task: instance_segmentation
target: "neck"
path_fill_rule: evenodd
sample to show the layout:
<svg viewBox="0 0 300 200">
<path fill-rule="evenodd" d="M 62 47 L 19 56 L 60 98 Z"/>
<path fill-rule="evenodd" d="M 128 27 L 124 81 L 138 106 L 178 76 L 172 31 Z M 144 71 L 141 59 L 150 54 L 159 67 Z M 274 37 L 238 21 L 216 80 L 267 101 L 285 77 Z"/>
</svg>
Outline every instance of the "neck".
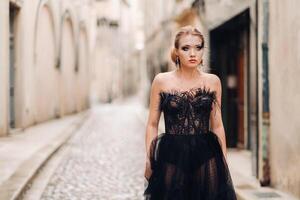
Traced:
<svg viewBox="0 0 300 200">
<path fill-rule="evenodd" d="M 197 67 L 193 68 L 189 68 L 181 66 L 181 67 L 177 69 L 178 73 L 180 77 L 186 79 L 190 79 L 188 80 L 195 78 L 200 75 L 201 75 L 201 71 L 200 70 L 199 71 Z"/>
</svg>

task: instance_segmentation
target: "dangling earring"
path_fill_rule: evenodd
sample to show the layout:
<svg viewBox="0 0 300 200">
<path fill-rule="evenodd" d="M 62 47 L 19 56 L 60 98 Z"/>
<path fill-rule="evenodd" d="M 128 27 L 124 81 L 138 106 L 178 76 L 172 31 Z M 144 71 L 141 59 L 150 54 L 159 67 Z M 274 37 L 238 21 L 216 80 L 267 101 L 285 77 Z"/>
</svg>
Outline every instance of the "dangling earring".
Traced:
<svg viewBox="0 0 300 200">
<path fill-rule="evenodd" d="M 201 59 L 200 66 L 204 66 L 203 61 L 203 59 Z"/>
<path fill-rule="evenodd" d="M 180 61 L 178 56 L 176 56 L 176 58 L 175 63 L 177 67 L 179 67 Z"/>
</svg>

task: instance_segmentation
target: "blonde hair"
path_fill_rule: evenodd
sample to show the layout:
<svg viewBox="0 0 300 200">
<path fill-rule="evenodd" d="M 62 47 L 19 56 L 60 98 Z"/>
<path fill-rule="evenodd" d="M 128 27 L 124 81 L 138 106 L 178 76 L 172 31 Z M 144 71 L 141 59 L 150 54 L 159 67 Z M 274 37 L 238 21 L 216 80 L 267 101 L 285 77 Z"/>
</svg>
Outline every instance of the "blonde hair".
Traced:
<svg viewBox="0 0 300 200">
<path fill-rule="evenodd" d="M 200 37 L 200 40 L 201 38 L 203 45 L 201 46 L 204 46 L 204 37 L 202 33 L 196 28 L 190 25 L 182 27 L 181 27 L 179 31 L 177 33 L 175 37 L 174 46 L 172 50 L 171 51 L 171 58 L 174 63 L 176 63 L 176 57 L 177 57 L 176 53 L 176 49 L 180 48 L 179 47 L 179 42 L 181 37 L 185 35 L 192 35 Z"/>
</svg>

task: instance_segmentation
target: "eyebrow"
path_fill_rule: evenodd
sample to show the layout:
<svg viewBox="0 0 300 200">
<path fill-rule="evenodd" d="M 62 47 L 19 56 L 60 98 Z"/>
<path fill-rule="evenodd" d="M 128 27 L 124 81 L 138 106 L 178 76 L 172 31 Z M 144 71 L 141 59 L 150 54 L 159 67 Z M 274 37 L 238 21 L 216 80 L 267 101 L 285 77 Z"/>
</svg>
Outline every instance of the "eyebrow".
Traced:
<svg viewBox="0 0 300 200">
<path fill-rule="evenodd" d="M 182 47 L 189 47 L 193 45 L 185 44 L 187 45 L 182 45 Z M 195 45 L 196 46 L 203 46 L 203 43 Z"/>
</svg>

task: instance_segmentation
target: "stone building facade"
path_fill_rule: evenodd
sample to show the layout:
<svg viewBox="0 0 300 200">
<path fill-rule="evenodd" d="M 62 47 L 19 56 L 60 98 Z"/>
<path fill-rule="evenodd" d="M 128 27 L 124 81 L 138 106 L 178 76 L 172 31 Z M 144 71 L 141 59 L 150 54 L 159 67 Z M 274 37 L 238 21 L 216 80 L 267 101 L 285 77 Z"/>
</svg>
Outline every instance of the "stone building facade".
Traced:
<svg viewBox="0 0 300 200">
<path fill-rule="evenodd" d="M 299 22 L 300 17 L 296 9 L 299 3 L 295 1 L 264 0 L 260 1 L 252 0 L 236 0 L 152 1 L 145 0 L 146 48 L 148 77 L 150 82 L 157 73 L 174 69 L 174 65 L 170 60 L 169 54 L 174 38 L 174 34 L 179 27 L 189 24 L 196 26 L 203 32 L 207 42 L 205 57 L 205 70 L 218 75 L 222 82 L 222 107 L 223 119 L 229 147 L 248 150 L 251 154 L 252 168 L 252 174 L 260 181 L 261 185 L 274 187 L 300 197 L 300 179 L 298 171 L 300 164 L 299 123 L 299 84 L 297 77 L 299 73 Z"/>
<path fill-rule="evenodd" d="M 100 1 L 96 3 L 97 9 L 97 31 L 94 56 L 95 70 L 92 81 L 92 90 L 96 93 L 92 94 L 93 98 L 99 98 L 100 101 L 111 101 L 112 99 L 121 98 L 128 96 L 143 90 L 143 82 L 145 74 L 144 54 L 142 52 L 144 41 L 144 33 L 143 14 L 140 8 L 143 2 L 135 0 L 127 1 L 111 0 L 113 1 Z"/>
<path fill-rule="evenodd" d="M 89 106 L 88 92 L 89 85 L 90 53 L 93 42 L 93 17 L 93 12 L 90 12 L 93 2 L 89 0 L 84 1 L 30 0 L 5 0 L 1 2 L 0 10 L 1 16 L 1 32 L 0 36 L 1 46 L 1 94 L 0 134 L 5 135 L 12 129 L 22 129 L 37 123 L 81 111 Z"/>
<path fill-rule="evenodd" d="M 0 135 L 4 136 L 33 125 L 82 111 L 88 108 L 93 104 L 100 102 L 104 103 L 136 93 L 143 90 L 143 82 L 145 75 L 144 54 L 140 53 L 143 48 L 143 19 L 139 1 L 135 0 L 128 1 L 124 0 L 99 1 L 93 0 L 3 0 L 0 4 L 0 67 Z"/>
<path fill-rule="evenodd" d="M 267 48 L 269 49 L 268 55 L 269 63 L 268 71 L 269 83 L 269 122 L 265 125 L 269 127 L 268 138 L 269 159 L 270 171 L 270 182 L 272 186 L 292 193 L 300 198 L 300 176 L 299 172 L 300 164 L 300 119 L 299 115 L 300 109 L 299 105 L 300 99 L 300 82 L 298 78 L 300 74 L 300 14 L 297 9 L 300 5 L 300 2 L 295 0 L 287 1 L 272 0 L 266 1 L 261 2 L 261 11 L 264 12 L 263 8 L 269 6 L 269 16 L 267 15 L 269 22 L 269 30 L 265 33 L 269 35 Z M 261 42 L 260 49 L 263 45 Z"/>
</svg>

